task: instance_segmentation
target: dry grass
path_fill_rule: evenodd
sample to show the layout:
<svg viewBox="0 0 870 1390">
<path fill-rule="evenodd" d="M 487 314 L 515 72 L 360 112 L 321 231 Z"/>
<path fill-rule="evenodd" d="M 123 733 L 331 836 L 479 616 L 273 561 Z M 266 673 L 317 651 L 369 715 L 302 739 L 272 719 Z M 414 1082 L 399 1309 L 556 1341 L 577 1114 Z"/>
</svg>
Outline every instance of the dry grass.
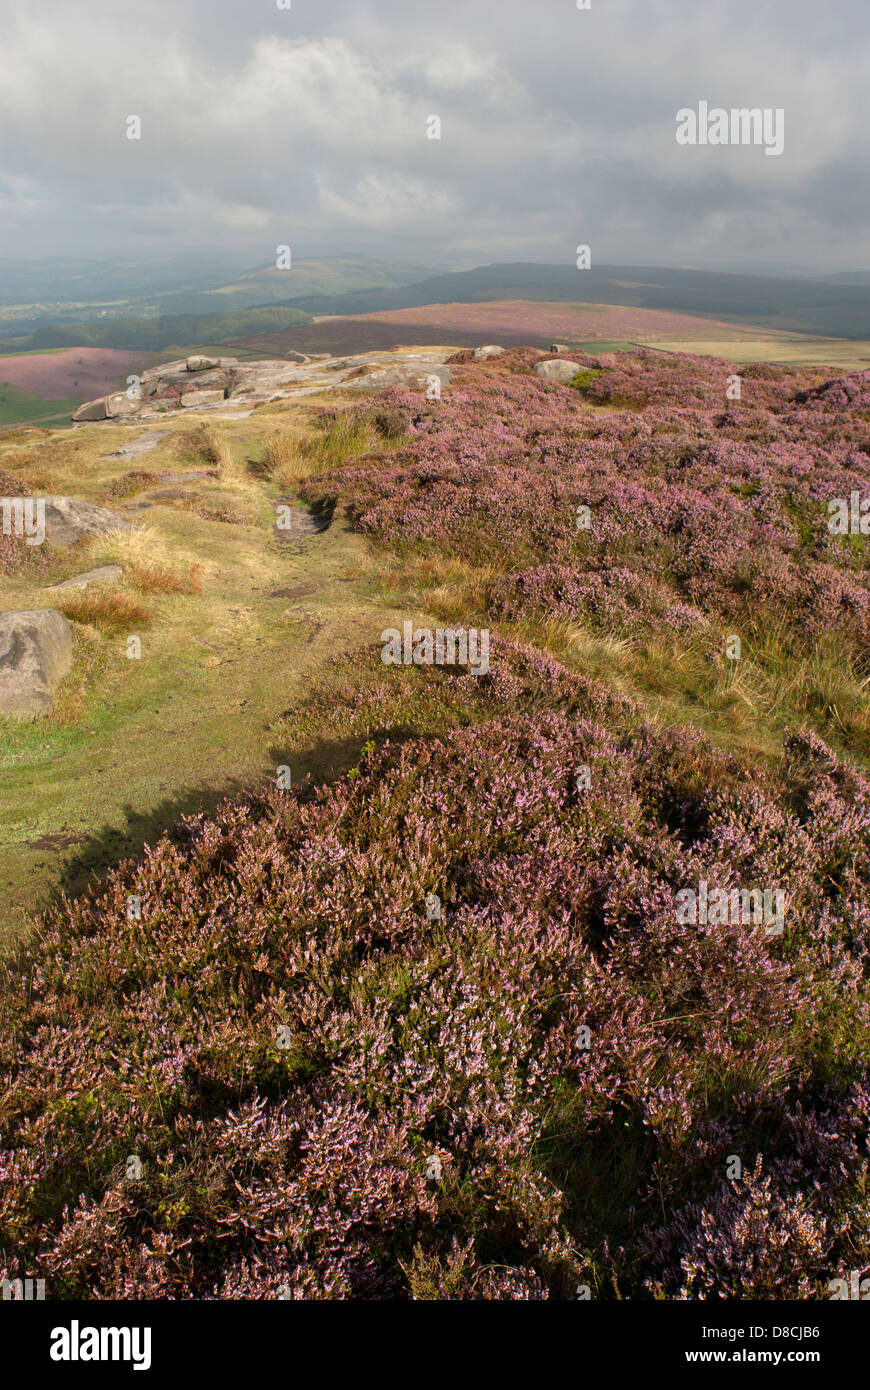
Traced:
<svg viewBox="0 0 870 1390">
<path fill-rule="evenodd" d="M 65 596 L 59 599 L 57 605 L 67 618 L 77 623 L 87 624 L 105 633 L 118 633 L 136 626 L 144 626 L 150 623 L 153 617 L 152 610 L 131 594 L 115 589 L 106 588 Z"/>
<path fill-rule="evenodd" d="M 279 432 L 266 441 L 263 456 L 263 464 L 270 479 L 283 491 L 291 491 L 311 475 L 312 470 L 308 459 L 303 455 L 298 438 L 287 432 Z"/>
<path fill-rule="evenodd" d="M 398 447 L 400 440 L 386 438 L 369 419 L 356 413 L 342 411 L 325 426 L 299 425 L 292 431 L 282 429 L 267 439 L 262 461 L 269 477 L 280 489 L 290 491 L 307 479 L 329 471 L 374 450 L 382 452 Z"/>
<path fill-rule="evenodd" d="M 127 581 L 144 592 L 189 594 L 201 592 L 203 567 L 200 563 L 179 563 L 176 555 L 172 553 L 153 526 L 144 525 L 128 530 L 118 528 L 92 539 L 88 546 L 89 557 L 95 565 L 115 564 L 121 566 Z"/>
<path fill-rule="evenodd" d="M 203 422 L 194 428 L 181 430 L 172 437 L 176 454 L 183 459 L 188 459 L 192 455 L 196 461 L 215 467 L 220 467 L 229 451 L 225 442 L 205 425 Z"/>
<path fill-rule="evenodd" d="M 135 563 L 130 566 L 127 576 L 135 587 L 146 593 L 162 593 L 197 594 L 202 592 L 202 578 L 203 566 L 196 564 L 183 571 L 172 567 L 146 563 Z"/>
</svg>

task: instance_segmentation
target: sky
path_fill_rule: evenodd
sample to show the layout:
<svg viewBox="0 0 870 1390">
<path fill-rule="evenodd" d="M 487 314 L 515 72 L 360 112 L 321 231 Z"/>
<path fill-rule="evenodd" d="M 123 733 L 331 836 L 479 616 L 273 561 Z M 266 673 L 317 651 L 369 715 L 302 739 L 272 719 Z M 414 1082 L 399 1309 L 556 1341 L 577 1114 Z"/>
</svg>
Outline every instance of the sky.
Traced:
<svg viewBox="0 0 870 1390">
<path fill-rule="evenodd" d="M 870 52 L 870 4 L 862 0 L 593 0 L 586 10 L 566 0 L 288 0 L 134 0 L 0 0 L 0 258 L 220 255 L 244 265 L 274 264 L 278 244 L 300 257 L 359 252 L 388 261 L 453 269 L 501 261 L 574 262 L 577 245 L 589 245 L 593 262 L 811 274 L 870 268 L 870 130 L 865 114 Z M 703 101 L 714 106 L 783 109 L 784 151 L 770 158 L 761 146 L 678 145 L 676 113 Z M 429 117 L 441 118 L 441 139 L 426 138 Z M 141 120 L 141 140 L 127 139 L 130 116 Z"/>
</svg>

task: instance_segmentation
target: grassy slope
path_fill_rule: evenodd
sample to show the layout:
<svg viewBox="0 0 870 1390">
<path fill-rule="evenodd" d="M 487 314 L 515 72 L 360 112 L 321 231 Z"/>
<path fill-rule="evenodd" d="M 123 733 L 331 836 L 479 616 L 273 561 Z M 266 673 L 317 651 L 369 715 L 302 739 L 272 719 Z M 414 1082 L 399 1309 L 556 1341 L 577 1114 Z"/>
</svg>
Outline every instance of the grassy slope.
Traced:
<svg viewBox="0 0 870 1390">
<path fill-rule="evenodd" d="M 156 619 L 143 633 L 143 660 L 127 661 L 122 635 L 106 636 L 80 627 L 76 668 L 62 688 L 54 717 L 27 725 L 0 720 L 0 822 L 4 826 L 0 914 L 8 929 L 22 926 L 57 883 L 76 890 L 90 874 L 153 841 L 180 813 L 213 805 L 223 794 L 262 782 L 286 761 L 301 775 L 330 776 L 353 755 L 319 731 L 300 768 L 276 721 L 318 683 L 330 684 L 329 661 L 340 652 L 376 641 L 382 628 L 413 615 L 419 620 L 481 621 L 475 597 L 483 577 L 460 560 L 396 563 L 351 531 L 340 511 L 328 533 L 278 548 L 272 537 L 275 497 L 313 469 L 304 459 L 279 487 L 258 464 L 269 436 L 309 437 L 318 407 L 350 398 L 335 392 L 307 402 L 281 402 L 240 421 L 209 422 L 209 430 L 229 447 L 236 464 L 230 476 L 198 486 L 203 503 L 249 514 L 255 524 L 244 526 L 212 521 L 169 504 L 144 515 L 172 556 L 205 568 L 202 594 L 148 597 Z M 863 729 L 868 720 L 867 697 L 835 660 L 821 652 L 815 669 L 796 672 L 788 656 L 773 649 L 743 663 L 739 682 L 676 641 L 640 649 L 559 623 L 503 630 L 548 650 L 570 669 L 597 677 L 642 702 L 659 724 L 693 723 L 716 743 L 766 759 L 776 757 L 786 724 L 831 706 Z M 177 442 L 178 425 L 158 449 L 129 464 L 105 456 L 132 436 L 127 428 L 95 427 L 0 447 L 0 467 L 20 470 L 35 488 L 103 500 L 111 482 L 133 466 L 155 472 L 204 463 Z M 43 583 L 0 578 L 3 609 L 44 605 Z M 57 577 L 79 572 L 106 558 L 96 550 L 65 561 Z M 822 719 L 820 729 L 833 745 L 839 744 L 837 721 Z M 313 588 L 294 597 L 273 597 L 275 589 Z"/>
<path fill-rule="evenodd" d="M 1 913 L 7 925 L 21 924 L 56 883 L 77 888 L 91 871 L 141 848 L 184 811 L 212 803 L 222 794 L 272 777 L 286 750 L 276 747 L 269 726 L 338 652 L 362 639 L 375 640 L 386 621 L 397 617 L 364 580 L 372 562 L 366 546 L 338 520 L 328 533 L 278 548 L 272 538 L 274 484 L 249 480 L 242 469 L 229 483 L 206 481 L 198 490 L 209 507 L 228 506 L 255 519 L 248 527 L 212 521 L 168 504 L 146 515 L 174 556 L 205 567 L 202 594 L 148 597 L 157 618 L 142 634 L 143 660 L 127 661 L 123 637 L 79 630 L 76 668 L 60 690 L 54 717 L 28 724 L 0 720 L 0 822 L 2 826 Z M 95 428 L 47 438 L 38 446 L 7 446 L 0 456 L 5 469 L 29 459 L 22 472 L 41 488 L 102 501 L 112 480 L 131 467 L 180 469 L 201 461 L 166 442 L 131 465 L 103 457 L 131 437 L 123 428 Z M 312 406 L 290 406 L 237 423 L 223 422 L 214 428 L 240 461 L 257 456 L 280 416 L 283 424 L 311 417 Z M 53 578 L 84 571 L 104 557 L 87 551 L 39 581 L 0 578 L 2 609 L 50 605 L 40 588 Z M 272 597 L 272 591 L 302 586 L 314 592 L 293 597 Z"/>
<path fill-rule="evenodd" d="M 0 381 L 0 425 L 16 424 L 22 422 L 53 423 L 67 420 L 82 402 L 76 400 L 59 400 L 46 398 Z"/>
</svg>

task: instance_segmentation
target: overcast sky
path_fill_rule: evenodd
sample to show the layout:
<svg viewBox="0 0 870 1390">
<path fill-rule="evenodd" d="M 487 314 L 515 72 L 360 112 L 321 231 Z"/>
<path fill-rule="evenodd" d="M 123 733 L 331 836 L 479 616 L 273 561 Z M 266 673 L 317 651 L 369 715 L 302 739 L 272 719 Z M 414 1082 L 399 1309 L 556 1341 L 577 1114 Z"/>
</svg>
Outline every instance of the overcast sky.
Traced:
<svg viewBox="0 0 870 1390">
<path fill-rule="evenodd" d="M 276 245 L 288 243 L 299 257 L 348 251 L 445 268 L 508 260 L 573 261 L 577 244 L 589 243 L 594 262 L 817 271 L 870 268 L 870 147 L 866 99 L 870 54 L 870 4 L 863 0 L 593 0 L 587 12 L 568 0 L 293 0 L 289 10 L 261 0 L 0 0 L 0 256 L 127 256 L 131 254 L 225 253 L 249 265 L 274 262 Z M 760 147 L 682 147 L 675 142 L 676 112 L 703 100 L 716 105 L 784 108 L 784 153 L 768 158 Z M 442 118 L 441 141 L 425 138 L 429 115 Z M 126 139 L 129 115 L 142 118 L 142 140 Z"/>
</svg>

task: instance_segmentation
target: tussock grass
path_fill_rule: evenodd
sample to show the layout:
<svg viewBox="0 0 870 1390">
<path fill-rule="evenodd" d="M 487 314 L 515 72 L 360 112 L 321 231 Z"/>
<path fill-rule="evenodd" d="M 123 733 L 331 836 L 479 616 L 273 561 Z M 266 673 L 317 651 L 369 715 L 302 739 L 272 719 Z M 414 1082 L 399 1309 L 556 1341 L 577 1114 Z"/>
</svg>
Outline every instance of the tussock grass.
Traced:
<svg viewBox="0 0 870 1390">
<path fill-rule="evenodd" d="M 60 597 L 57 605 L 67 618 L 74 622 L 91 625 L 102 632 L 112 634 L 128 630 L 132 626 L 145 626 L 153 620 L 153 611 L 133 595 L 116 589 L 101 588 Z"/>
<path fill-rule="evenodd" d="M 95 566 L 114 564 L 123 567 L 125 580 L 143 592 L 188 594 L 201 592 L 203 568 L 201 563 L 180 563 L 177 550 L 171 551 L 154 526 L 147 524 L 128 530 L 119 527 L 92 539 L 88 544 L 88 558 Z"/>
<path fill-rule="evenodd" d="M 193 428 L 179 431 L 173 438 L 176 453 L 182 458 L 193 457 L 196 461 L 218 468 L 225 460 L 228 449 L 226 443 L 203 423 Z"/>
<path fill-rule="evenodd" d="M 263 462 L 270 479 L 283 489 L 291 490 L 309 478 L 320 475 L 373 451 L 393 450 L 400 445 L 400 437 L 387 437 L 370 418 L 356 412 L 342 411 L 323 424 L 292 430 L 281 430 L 267 440 L 264 450 Z"/>
</svg>

